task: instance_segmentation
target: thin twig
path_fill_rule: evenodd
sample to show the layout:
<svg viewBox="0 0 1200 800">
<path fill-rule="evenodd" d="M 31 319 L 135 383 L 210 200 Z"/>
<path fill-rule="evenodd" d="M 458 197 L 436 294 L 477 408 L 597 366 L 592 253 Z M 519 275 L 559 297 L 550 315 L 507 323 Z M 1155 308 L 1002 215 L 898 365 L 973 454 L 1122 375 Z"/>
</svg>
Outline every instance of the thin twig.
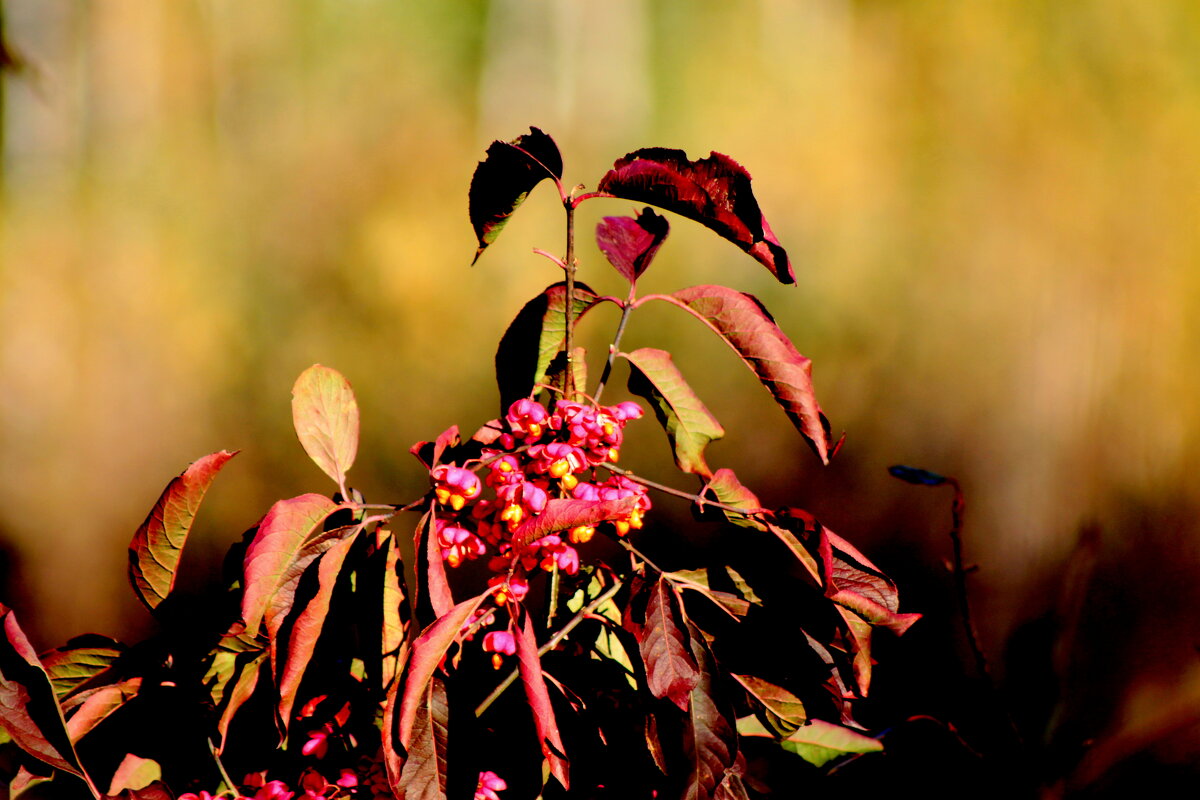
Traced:
<svg viewBox="0 0 1200 800">
<path fill-rule="evenodd" d="M 614 577 L 613 585 L 574 615 L 571 619 L 542 646 L 538 650 L 539 658 L 557 646 L 576 627 L 586 618 L 592 614 L 597 608 L 616 594 L 623 585 L 622 581 Z M 506 677 L 475 710 L 476 718 L 480 717 L 503 693 L 516 679 L 518 675 L 518 669 L 513 669 Z"/>
<path fill-rule="evenodd" d="M 635 286 L 631 285 L 628 300 L 621 304 L 622 312 L 613 340 L 609 347 L 608 357 L 595 392 L 594 399 L 597 405 L 610 376 L 629 317 L 633 307 Z"/>
<path fill-rule="evenodd" d="M 746 508 L 729 505 L 707 499 L 697 494 L 686 492 L 675 488 L 640 476 L 605 461 L 600 466 L 610 471 L 623 476 L 635 482 L 674 496 L 689 500 L 702 507 L 708 506 L 749 518 L 770 513 L 770 509 L 758 508 Z"/>
<path fill-rule="evenodd" d="M 209 748 L 220 775 L 231 793 L 237 796 L 237 786 L 228 774 L 219 755 L 219 751 L 211 738 L 208 739 Z"/>
</svg>

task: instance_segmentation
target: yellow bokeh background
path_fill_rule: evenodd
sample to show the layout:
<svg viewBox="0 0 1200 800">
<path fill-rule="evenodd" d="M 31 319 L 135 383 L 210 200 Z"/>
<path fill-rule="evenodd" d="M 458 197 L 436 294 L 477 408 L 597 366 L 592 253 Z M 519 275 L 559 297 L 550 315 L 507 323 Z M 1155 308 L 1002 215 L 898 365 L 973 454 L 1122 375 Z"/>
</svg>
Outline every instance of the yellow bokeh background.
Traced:
<svg viewBox="0 0 1200 800">
<path fill-rule="evenodd" d="M 210 493 L 191 544 L 192 581 L 214 576 L 219 554 L 276 499 L 325 486 L 290 434 L 289 386 L 314 361 L 337 367 L 355 384 L 365 423 L 355 482 L 373 500 L 411 500 L 426 484 L 407 447 L 456 423 L 468 430 L 495 414 L 494 345 L 519 306 L 556 277 L 531 247 L 562 251 L 561 211 L 550 187 L 539 187 L 475 268 L 465 191 L 488 142 L 543 127 L 564 151 L 566 182 L 594 185 L 617 156 L 650 144 L 732 155 L 753 173 L 759 202 L 795 265 L 799 285 L 785 288 L 734 247 L 677 217 L 645 290 L 721 282 L 758 295 L 813 363 L 819 400 L 847 446 L 824 470 L 738 362 L 685 320 L 658 309 L 633 322 L 628 346 L 668 346 L 731 434 L 711 450 L 714 466 L 732 466 L 770 502 L 803 505 L 872 554 L 910 550 L 933 566 L 948 553 L 946 496 L 893 482 L 884 468 L 900 461 L 958 476 L 967 490 L 972 592 L 985 645 L 998 655 L 1026 621 L 1057 608 L 1069 564 L 1091 576 L 1080 629 L 1113 619 L 1120 636 L 1081 653 L 1108 664 L 1106 731 L 1142 745 L 1164 704 L 1182 713 L 1183 731 L 1200 719 L 1200 668 L 1195 657 L 1200 569 L 1200 135 L 1200 6 L 1190 0 L 1057 2 L 895 2 L 836 0 L 480 0 L 423 3 L 410 0 L 181 0 L 177 2 L 6 0 L 3 33 L 20 64 L 4 72 L 0 239 L 0 542 L 6 557 L 4 591 L 41 647 L 92 629 L 118 636 L 145 625 L 125 581 L 125 546 L 164 484 L 195 458 L 218 449 L 241 449 Z M 602 200 L 580 209 L 582 278 L 608 293 L 622 290 L 586 234 L 603 214 L 628 213 L 629 203 Z M 598 311 L 587 342 L 600 353 L 616 318 Z"/>
</svg>

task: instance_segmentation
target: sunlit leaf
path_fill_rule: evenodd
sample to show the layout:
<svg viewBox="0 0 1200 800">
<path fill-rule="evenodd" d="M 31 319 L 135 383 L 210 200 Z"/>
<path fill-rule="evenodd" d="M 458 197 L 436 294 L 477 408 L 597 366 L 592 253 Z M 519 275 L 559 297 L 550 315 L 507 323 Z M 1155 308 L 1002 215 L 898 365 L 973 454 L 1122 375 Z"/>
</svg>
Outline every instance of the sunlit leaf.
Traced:
<svg viewBox="0 0 1200 800">
<path fill-rule="evenodd" d="M 563 745 L 542 670 L 532 619 L 527 613 L 522 621 L 518 622 L 516 639 L 519 668 L 527 699 L 532 710 L 540 748 L 551 773 L 565 789 L 569 789 L 568 763 L 565 757 Z"/>
<path fill-rule="evenodd" d="M 699 631 L 693 627 L 690 632 L 691 655 L 698 667 L 698 678 L 690 694 L 688 706 L 688 718 L 684 730 L 684 749 L 688 764 L 687 784 L 684 796 L 685 800 L 704 800 L 711 797 L 724 779 L 727 769 L 735 763 L 737 752 L 737 737 L 733 726 L 723 713 L 717 698 L 712 677 L 715 665 L 711 652 Z"/>
<path fill-rule="evenodd" d="M 753 193 L 750 175 L 741 165 L 727 156 L 713 151 L 708 158 L 691 161 L 683 150 L 663 148 L 644 148 L 628 154 L 614 163 L 614 167 L 599 181 L 598 190 L 617 197 L 654 205 L 701 223 L 748 253 L 769 269 L 781 283 L 794 283 L 795 277 L 787 255 L 772 232 Z"/>
<path fill-rule="evenodd" d="M 594 526 L 602 522 L 626 517 L 636 506 L 638 498 L 633 496 L 612 500 L 598 500 L 552 499 L 548 501 L 544 510 L 536 516 L 527 519 L 513 532 L 512 539 L 515 547 L 521 548 L 546 535 L 583 525 Z"/>
<path fill-rule="evenodd" d="M 292 408 L 295 431 L 304 449 L 317 466 L 341 487 L 345 486 L 345 476 L 355 460 L 358 445 L 360 420 L 358 406 L 352 389 L 347 379 L 334 369 L 316 364 L 304 371 L 297 379 L 292 390 Z"/>
<path fill-rule="evenodd" d="M 734 584 L 738 591 L 747 602 L 752 605 L 762 606 L 763 602 L 740 574 L 730 566 L 726 565 L 725 570 Z"/>
<path fill-rule="evenodd" d="M 832 446 L 829 424 L 816 400 L 811 377 L 811 360 L 801 354 L 757 299 L 750 295 L 723 286 L 701 285 L 674 292 L 674 297 L 701 318 L 735 350 L 768 390 L 823 462 L 827 464 Z"/>
<path fill-rule="evenodd" d="M 800 756 L 815 766 L 820 767 L 841 756 L 883 751 L 882 742 L 841 726 L 814 719 L 781 741 L 780 745 L 785 749 Z M 743 736 L 774 737 L 757 718 L 750 716 L 737 719 L 737 732 Z"/>
<path fill-rule="evenodd" d="M 635 677 L 636 673 L 631 660 L 617 632 L 606 626 L 601 626 L 594 645 L 593 658 L 602 658 L 612 661 L 621 667 L 626 681 L 632 689 L 636 691 L 638 687 Z"/>
<path fill-rule="evenodd" d="M 771 730 L 782 736 L 788 735 L 807 722 L 807 713 L 801 700 L 785 689 L 769 682 L 753 676 L 730 673 L 757 702 L 762 710 L 760 716 Z"/>
<path fill-rule="evenodd" d="M 265 515 L 245 553 L 242 608 L 242 618 L 249 635 L 256 633 L 275 593 L 287 578 L 289 569 L 308 538 L 318 531 L 323 523 L 339 506 L 325 496 L 314 494 L 307 494 L 276 502 Z"/>
<path fill-rule="evenodd" d="M 67 730 L 66 723 L 48 677 L 11 609 L 0 604 L 0 618 L 3 622 L 5 636 L 0 645 L 0 724 L 19 748 L 53 767 L 85 777 Z"/>
<path fill-rule="evenodd" d="M 397 785 L 391 787 L 398 800 L 445 800 L 447 777 L 448 716 L 449 710 L 444 683 L 435 677 L 430 682 L 426 691 L 426 699 L 418 708 L 407 753 Z"/>
<path fill-rule="evenodd" d="M 553 394 L 559 397 L 568 397 L 567 377 L 565 351 L 560 351 L 552 360 L 545 376 L 544 382 L 550 387 Z M 569 395 L 577 400 L 582 399 L 579 394 L 587 385 L 587 373 L 586 350 L 582 347 L 574 347 L 572 353 L 571 363 L 572 371 L 572 389 L 574 393 Z"/>
<path fill-rule="evenodd" d="M 218 753 L 227 740 L 228 729 L 237 713 L 253 695 L 264 668 L 268 663 L 266 650 L 248 657 L 242 656 L 238 658 L 244 662 L 232 687 L 226 693 L 225 703 L 216 728 L 222 740 Z"/>
<path fill-rule="evenodd" d="M 135 697 L 140 690 L 142 678 L 131 678 L 118 683 L 89 690 L 74 696 L 68 704 L 64 704 L 64 711 L 69 707 L 74 709 L 66 723 L 69 736 L 74 743 L 78 743 L 81 738 Z"/>
<path fill-rule="evenodd" d="M 722 438 L 725 434 L 724 429 L 687 383 L 668 352 L 653 348 L 642 348 L 623 355 L 631 364 L 628 386 L 631 392 L 646 399 L 649 403 L 670 441 L 677 466 L 684 472 L 710 477 L 712 473 L 704 457 L 704 450 L 710 442 Z"/>
<path fill-rule="evenodd" d="M 531 394 L 536 384 L 545 383 L 547 371 L 556 354 L 563 348 L 566 334 L 566 286 L 561 282 L 552 285 L 525 305 L 510 324 L 500 341 L 495 358 L 496 377 L 500 392 L 501 414 L 506 413 L 512 403 Z M 585 284 L 576 281 L 571 319 L 578 320 L 599 302 L 597 295 Z"/>
<path fill-rule="evenodd" d="M 129 578 L 139 599 L 152 611 L 164 601 L 173 588 L 182 551 L 203 497 L 219 471 L 236 452 L 220 451 L 193 462 L 182 474 L 171 481 L 164 490 L 146 519 L 135 533 L 129 547 Z"/>
<path fill-rule="evenodd" d="M 761 503 L 756 495 L 742 484 L 730 468 L 717 469 L 706 485 L 703 494 L 706 499 L 713 499 L 724 505 L 746 510 L 747 514 L 740 514 L 722 508 L 722 512 L 728 521 L 735 525 L 763 531 L 767 530 L 767 524 L 751 514 L 762 510 Z"/>
<path fill-rule="evenodd" d="M 871 683 L 873 662 L 871 652 L 872 624 L 844 606 L 838 605 L 837 609 L 845 626 L 845 637 L 849 643 L 849 650 L 852 655 L 852 670 L 859 694 L 865 697 L 869 691 Z"/>
<path fill-rule="evenodd" d="M 286 730 L 299 686 L 313 654 L 327 617 L 334 588 L 348 552 L 355 542 L 355 537 L 351 536 L 339 540 L 321 555 L 316 562 L 317 584 L 316 591 L 296 617 L 288 632 L 286 659 L 281 669 L 276 667 L 279 701 L 278 705 L 279 715 Z"/>
<path fill-rule="evenodd" d="M 522 135 L 510 142 L 495 141 L 489 146 L 485 158 L 476 168 L 469 188 L 469 215 L 478 240 L 477 260 L 485 248 L 493 242 L 516 209 L 525 199 L 530 191 L 545 178 L 561 179 L 563 167 L 561 155 L 553 139 L 536 127 L 532 127 L 529 134 Z"/>
<path fill-rule="evenodd" d="M 647 602 L 645 623 L 639 642 L 639 648 L 646 670 L 648 688 L 655 697 L 669 699 L 684 711 L 688 710 L 689 695 L 699 679 L 697 666 L 690 653 L 687 634 L 679 622 L 678 598 L 668 579 L 662 578 L 651 588 Z"/>
<path fill-rule="evenodd" d="M 665 218 L 646 208 L 635 217 L 606 217 L 597 225 L 596 236 L 597 244 L 608 260 L 625 279 L 633 284 L 650 264 L 669 231 L 669 224 Z"/>
<path fill-rule="evenodd" d="M 381 653 L 382 659 L 381 688 L 385 690 L 391 686 L 406 655 L 405 649 L 408 626 L 408 617 L 404 585 L 403 568 L 397 543 L 394 537 L 389 536 L 384 546 L 385 550 L 382 589 Z"/>
<path fill-rule="evenodd" d="M 447 576 L 445 565 L 436 536 L 436 515 L 431 510 L 423 516 L 416 529 L 414 546 L 415 552 L 420 553 L 424 550 L 425 593 L 428 598 L 436 616 L 440 617 L 449 612 L 455 604 Z"/>
<path fill-rule="evenodd" d="M 51 770 L 47 775 L 37 774 L 29 770 L 25 765 L 21 765 L 18 769 L 16 774 L 8 784 L 8 794 L 9 800 L 15 800 L 24 796 L 26 791 L 52 780 L 54 774 Z"/>
<path fill-rule="evenodd" d="M 131 753 L 126 755 L 116 770 L 111 780 L 107 794 L 111 796 L 126 791 L 138 791 L 144 789 L 154 782 L 160 780 L 162 776 L 161 766 L 156 761 L 140 757 Z"/>
<path fill-rule="evenodd" d="M 69 694 L 106 671 L 119 659 L 126 649 L 120 642 L 94 633 L 70 640 L 67 645 L 41 654 L 40 660 L 50 679 L 57 697 L 60 701 Z"/>
<path fill-rule="evenodd" d="M 730 593 L 712 589 L 709 584 L 708 574 L 706 569 L 698 570 L 681 570 L 663 574 L 663 578 L 669 581 L 678 588 L 691 590 L 703 595 L 716 604 L 736 620 L 745 616 L 749 610 L 749 602 Z"/>
</svg>

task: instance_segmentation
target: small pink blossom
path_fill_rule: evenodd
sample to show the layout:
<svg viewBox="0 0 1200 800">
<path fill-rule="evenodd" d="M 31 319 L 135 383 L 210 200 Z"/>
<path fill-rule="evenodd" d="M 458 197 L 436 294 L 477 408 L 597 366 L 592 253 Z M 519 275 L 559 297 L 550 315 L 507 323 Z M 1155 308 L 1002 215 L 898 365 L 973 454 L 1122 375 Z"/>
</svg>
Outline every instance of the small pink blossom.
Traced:
<svg viewBox="0 0 1200 800">
<path fill-rule="evenodd" d="M 474 800 L 499 800 L 498 792 L 508 789 L 505 781 L 493 772 L 489 771 L 485 771 L 480 773 L 476 791 L 474 796 Z"/>
</svg>

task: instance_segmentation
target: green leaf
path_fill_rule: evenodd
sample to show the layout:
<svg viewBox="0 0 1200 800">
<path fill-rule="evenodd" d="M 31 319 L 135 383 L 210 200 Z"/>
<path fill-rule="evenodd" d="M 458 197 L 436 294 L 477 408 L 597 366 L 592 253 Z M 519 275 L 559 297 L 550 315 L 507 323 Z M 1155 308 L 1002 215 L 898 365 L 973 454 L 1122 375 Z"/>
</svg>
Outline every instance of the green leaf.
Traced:
<svg viewBox="0 0 1200 800">
<path fill-rule="evenodd" d="M 276 502 L 263 518 L 253 539 L 247 548 L 244 560 L 242 618 L 248 635 L 255 635 L 275 594 L 288 577 L 289 571 L 305 543 L 339 506 L 325 496 L 314 494 L 307 494 Z"/>
<path fill-rule="evenodd" d="M 593 658 L 611 660 L 623 668 L 625 680 L 635 692 L 639 688 L 634 677 L 636 673 L 631 660 L 617 632 L 609 627 L 601 625 L 594 646 Z"/>
<path fill-rule="evenodd" d="M 858 733 L 847 728 L 820 720 L 810 720 L 810 722 L 779 742 L 784 749 L 801 757 L 815 766 L 820 767 L 833 760 L 845 755 L 883 751 L 883 744 L 875 739 Z M 753 715 L 737 719 L 737 732 L 743 736 L 772 737 L 771 733 Z"/>
<path fill-rule="evenodd" d="M 753 676 L 730 673 L 731 677 L 738 681 L 752 698 L 756 701 L 763 712 L 760 717 L 772 731 L 781 736 L 790 735 L 807 721 L 807 713 L 801 700 L 783 688 Z"/>
<path fill-rule="evenodd" d="M 811 376 L 811 360 L 800 354 L 756 297 L 722 286 L 702 285 L 677 291 L 672 296 L 701 319 L 734 349 L 772 395 L 824 464 L 828 462 L 833 446 L 829 425 L 816 399 Z"/>
<path fill-rule="evenodd" d="M 50 679 L 57 697 L 60 701 L 92 679 L 108 670 L 125 653 L 125 647 L 115 640 L 94 634 L 89 634 L 71 640 L 67 645 L 40 655 L 40 660 Z"/>
<path fill-rule="evenodd" d="M 667 579 L 674 585 L 681 589 L 688 589 L 702 594 L 720 607 L 727 613 L 735 619 L 739 619 L 748 613 L 749 605 L 747 601 L 727 592 L 712 589 L 709 585 L 709 581 L 707 569 L 681 570 L 663 574 L 663 578 Z"/>
<path fill-rule="evenodd" d="M 731 567 L 726 565 L 725 570 L 741 595 L 750 605 L 762 606 L 763 602 L 740 574 Z"/>
<path fill-rule="evenodd" d="M 707 499 L 714 499 L 723 504 L 751 512 L 763 509 L 758 497 L 742 484 L 731 469 L 723 468 L 716 471 L 706 485 L 703 494 Z M 768 530 L 766 523 L 756 517 L 735 513 L 722 509 L 722 511 L 729 522 L 740 527 L 745 527 L 763 531 Z"/>
<path fill-rule="evenodd" d="M 348 381 L 336 370 L 315 363 L 299 376 L 292 389 L 292 405 L 294 428 L 303 448 L 317 466 L 338 484 L 339 488 L 345 489 L 345 476 L 355 460 L 359 437 L 359 411 L 353 391 Z"/>
<path fill-rule="evenodd" d="M 501 415 L 505 414 L 513 402 L 531 395 L 536 384 L 545 384 L 547 371 L 555 355 L 564 347 L 566 330 L 566 286 L 560 282 L 550 286 L 524 306 L 511 323 L 501 339 L 495 358 L 496 377 L 500 392 Z M 585 284 L 576 281 L 572 314 L 572 320 L 579 320 L 600 301 L 596 294 Z"/>
<path fill-rule="evenodd" d="M 631 392 L 646 399 L 653 409 L 671 444 L 677 466 L 685 472 L 710 477 L 713 473 L 705 461 L 704 450 L 710 442 L 722 438 L 725 434 L 724 429 L 690 387 L 666 351 L 650 348 L 643 348 L 630 353 L 621 354 L 632 364 L 628 384 Z"/>
<path fill-rule="evenodd" d="M 138 597 L 149 610 L 154 611 L 166 598 L 173 588 L 182 552 L 200 504 L 217 473 L 236 452 L 220 451 L 196 460 L 179 476 L 171 481 L 163 491 L 147 518 L 137 530 L 129 546 L 129 578 Z"/>
<path fill-rule="evenodd" d="M 244 662 L 239 672 L 238 677 L 232 688 L 225 693 L 226 699 L 216 728 L 221 738 L 221 747 L 217 748 L 218 754 L 227 742 L 228 729 L 237 713 L 253 694 L 263 671 L 263 667 L 268 664 L 266 651 L 261 651 L 248 657 L 244 654 L 238 658 Z"/>
</svg>

